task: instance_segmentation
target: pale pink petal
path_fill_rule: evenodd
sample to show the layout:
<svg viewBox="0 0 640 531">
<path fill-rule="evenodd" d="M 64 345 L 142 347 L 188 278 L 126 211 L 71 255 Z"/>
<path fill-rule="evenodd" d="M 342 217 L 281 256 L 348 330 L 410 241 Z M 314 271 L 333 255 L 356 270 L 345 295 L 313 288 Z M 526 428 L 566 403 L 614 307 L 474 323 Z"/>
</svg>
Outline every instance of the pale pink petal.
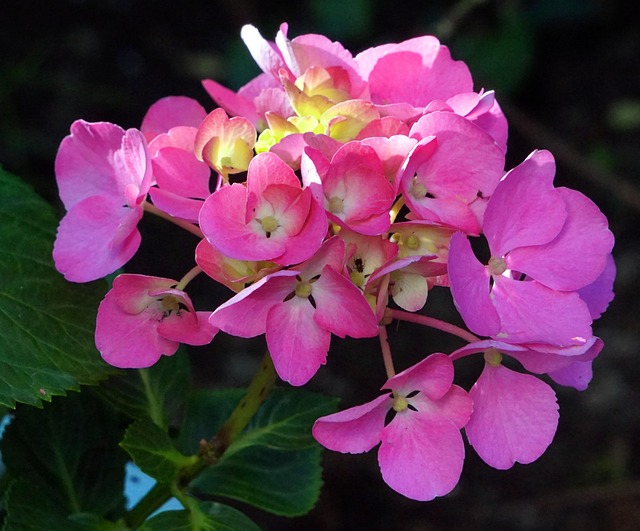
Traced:
<svg viewBox="0 0 640 531">
<path fill-rule="evenodd" d="M 268 312 L 266 327 L 266 340 L 276 371 L 281 379 L 295 386 L 304 385 L 313 377 L 321 365 L 325 364 L 331 336 L 330 332 L 319 326 L 314 320 L 314 309 L 309 299 L 295 296 L 291 300 L 273 305 Z"/>
<path fill-rule="evenodd" d="M 398 306 L 407 311 L 414 312 L 420 310 L 426 303 L 428 291 L 427 281 L 425 277 L 417 274 L 406 273 L 399 271 L 394 276 L 394 282 L 391 291 L 392 296 L 394 301 Z"/>
<path fill-rule="evenodd" d="M 161 99 L 152 104 L 145 115 L 140 129 L 148 142 L 158 135 L 167 132 L 172 128 L 178 126 L 188 126 L 197 128 L 207 115 L 206 111 L 197 101 L 191 98 L 182 96 L 169 96 Z"/>
<path fill-rule="evenodd" d="M 204 203 L 202 199 L 190 199 L 166 190 L 154 187 L 149 190 L 149 194 L 155 206 L 169 215 L 189 221 L 193 223 L 198 223 L 200 211 Z"/>
<path fill-rule="evenodd" d="M 124 313 L 133 314 L 138 314 L 146 309 L 159 299 L 153 294 L 158 293 L 162 293 L 172 289 L 177 283 L 175 280 L 167 278 L 136 274 L 121 274 L 116 277 L 113 282 L 112 296 L 119 309 Z"/>
<path fill-rule="evenodd" d="M 458 231 L 452 235 L 449 253 L 448 273 L 452 295 L 457 308 L 469 329 L 478 335 L 491 336 L 497 334 L 500 330 L 500 319 L 490 295 L 490 275 L 486 268 L 478 261 L 474 255 L 467 237 Z"/>
<path fill-rule="evenodd" d="M 452 420 L 442 416 L 406 410 L 397 414 L 390 424 L 383 429 L 378 459 L 383 479 L 393 489 L 409 498 L 421 501 L 428 501 L 438 496 L 442 496 L 450 492 L 458 484 L 464 461 L 464 446 L 460 432 Z"/>
<path fill-rule="evenodd" d="M 387 414 L 391 407 L 391 400 L 390 395 L 383 395 L 370 402 L 341 411 L 337 413 L 319 418 L 313 425 L 312 432 L 315 439 L 325 448 L 343 453 L 357 454 L 369 451 L 379 443 Z"/>
<path fill-rule="evenodd" d="M 534 376 L 517 373 L 501 365 L 496 367 L 486 364 L 482 374 L 470 392 L 474 405 L 473 413 L 465 429 L 470 443 L 482 459 L 491 466 L 498 469 L 508 469 L 516 462 L 524 464 L 530 463 L 538 459 L 550 444 L 555 434 L 558 421 L 558 407 L 555 394 L 549 386 Z"/>
<path fill-rule="evenodd" d="M 287 68 L 281 52 L 275 45 L 275 43 L 265 40 L 256 27 L 247 24 L 242 27 L 241 32 L 241 37 L 248 49 L 254 60 L 263 71 L 278 79 L 280 69 Z"/>
<path fill-rule="evenodd" d="M 320 277 L 312 286 L 312 292 L 316 305 L 314 320 L 323 328 L 342 338 L 347 335 L 354 338 L 373 337 L 378 334 L 377 319 L 371 307 L 359 289 L 348 279 L 338 273 L 329 266 L 325 266 Z"/>
<path fill-rule="evenodd" d="M 241 116 L 246 118 L 256 127 L 258 127 L 262 118 L 258 113 L 253 102 L 246 99 L 227 88 L 212 80 L 207 79 L 202 81 L 202 85 L 210 96 L 219 106 L 225 110 L 232 116 Z"/>
</svg>

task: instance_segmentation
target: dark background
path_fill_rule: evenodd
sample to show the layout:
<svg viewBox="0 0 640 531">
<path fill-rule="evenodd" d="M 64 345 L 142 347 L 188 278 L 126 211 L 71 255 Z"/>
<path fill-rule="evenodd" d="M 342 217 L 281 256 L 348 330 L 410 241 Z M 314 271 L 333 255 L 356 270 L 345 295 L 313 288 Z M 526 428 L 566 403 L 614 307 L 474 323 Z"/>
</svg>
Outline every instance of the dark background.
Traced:
<svg viewBox="0 0 640 531">
<path fill-rule="evenodd" d="M 271 40 L 282 20 L 290 23 L 289 37 L 314 31 L 340 41 L 355 54 L 370 46 L 433 32 L 452 49 L 453 56 L 469 63 L 477 88 L 495 89 L 511 125 L 507 167 L 517 165 L 535 148 L 551 149 L 558 162 L 557 184 L 579 189 L 603 209 L 618 240 L 614 252 L 618 268 L 616 298 L 606 315 L 593 326 L 607 346 L 594 365 L 594 381 L 585 393 L 557 387 L 562 417 L 554 443 L 538 462 L 500 472 L 487 467 L 469 450 L 460 486 L 448 497 L 424 504 L 407 500 L 386 487 L 378 474 L 374 451 L 365 456 L 325 455 L 325 487 L 317 507 L 305 518 L 285 520 L 252 511 L 255 520 L 268 529 L 345 530 L 350 529 L 391 530 L 504 529 L 525 530 L 640 529 L 640 362 L 639 343 L 640 247 L 638 237 L 640 209 L 640 24 L 632 3 L 584 0 L 420 2 L 375 0 L 288 2 L 241 0 L 163 2 L 147 0 L 0 0 L 0 165 L 27 180 L 59 209 L 52 166 L 58 144 L 75 118 L 110 121 L 125 127 L 138 127 L 148 106 L 166 94 L 196 97 L 209 111 L 214 107 L 198 81 L 209 77 L 236 89 L 259 72 L 238 36 L 243 23 L 254 23 Z M 373 398 L 384 378 L 376 341 L 333 341 L 328 364 L 311 383 L 310 388 L 342 396 L 345 407 Z M 238 342 L 219 337 L 207 348 L 193 353 L 195 383 L 202 386 L 245 385 L 262 349 L 261 340 Z M 142 227 L 146 240 L 129 270 L 178 278 L 188 267 L 192 250 L 178 247 L 171 228 L 154 220 L 146 220 Z M 460 346 L 438 334 L 404 324 L 389 331 L 399 371 L 429 352 Z M 429 314 L 455 319 L 447 294 L 433 291 L 426 307 Z M 471 383 L 480 366 L 466 359 L 460 368 L 460 384 Z M 208 294 L 202 303 L 224 293 L 201 281 Z"/>
</svg>

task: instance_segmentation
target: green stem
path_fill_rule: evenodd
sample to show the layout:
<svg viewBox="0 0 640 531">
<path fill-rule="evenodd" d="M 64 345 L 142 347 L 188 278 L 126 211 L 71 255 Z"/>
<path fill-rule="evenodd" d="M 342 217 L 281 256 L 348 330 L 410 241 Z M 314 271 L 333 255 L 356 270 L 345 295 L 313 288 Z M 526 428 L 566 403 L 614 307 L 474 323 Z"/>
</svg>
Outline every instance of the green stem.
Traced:
<svg viewBox="0 0 640 531">
<path fill-rule="evenodd" d="M 276 373 L 269 352 L 266 352 L 261 362 L 260 367 L 250 383 L 244 396 L 215 436 L 209 441 L 202 441 L 198 461 L 192 465 L 181 470 L 178 487 L 182 485 L 187 485 L 209 466 L 217 463 L 224 453 L 245 428 L 268 396 L 277 379 Z M 130 528 L 135 529 L 141 525 L 150 515 L 174 495 L 175 486 L 164 484 L 156 484 L 123 519 Z"/>
</svg>

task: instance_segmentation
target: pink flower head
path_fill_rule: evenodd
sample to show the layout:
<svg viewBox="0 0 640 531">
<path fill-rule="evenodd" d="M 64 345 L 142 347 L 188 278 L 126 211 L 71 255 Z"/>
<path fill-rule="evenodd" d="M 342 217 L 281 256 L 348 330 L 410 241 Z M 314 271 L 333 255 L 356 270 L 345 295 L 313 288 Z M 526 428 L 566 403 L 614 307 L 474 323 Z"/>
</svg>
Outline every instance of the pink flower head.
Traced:
<svg viewBox="0 0 640 531">
<path fill-rule="evenodd" d="M 175 353 L 180 343 L 195 345 L 204 345 L 211 341 L 217 330 L 208 323 L 209 312 L 196 312 L 187 294 L 183 291 L 175 289 L 176 281 L 171 279 L 130 274 L 116 276 L 112 287 L 99 306 L 95 336 L 96 346 L 102 356 L 109 364 L 122 368 L 142 368 L 151 366 L 163 355 L 171 356 Z"/>
<path fill-rule="evenodd" d="M 511 343 L 546 343 L 563 347 L 583 344 L 592 336 L 590 308 L 576 291 L 596 281 L 607 265 L 613 244 L 613 237 L 607 226 L 606 218 L 590 200 L 578 192 L 564 188 L 553 188 L 555 166 L 551 153 L 537 150 L 504 178 L 489 201 L 484 218 L 484 233 L 488 241 L 491 257 L 486 267 L 475 258 L 467 237 L 460 233 L 454 234 L 451 241 L 448 272 L 454 300 L 467 326 L 475 333 L 496 338 Z"/>
<path fill-rule="evenodd" d="M 310 159 L 321 183 L 321 187 L 315 182 L 311 185 L 317 198 L 323 201 L 330 220 L 361 234 L 370 235 L 379 235 L 389 230 L 390 222 L 390 210 L 395 198 L 394 189 L 384 174 L 384 168 L 374 148 L 356 141 L 346 144 L 338 149 L 328 165 L 319 153 Z M 303 175 L 306 180 L 311 178 Z M 313 155 L 311 151 L 306 152 Z"/>
<path fill-rule="evenodd" d="M 303 189 L 297 176 L 277 155 L 267 152 L 258 155 L 252 160 L 248 170 L 246 186 L 237 184 L 222 187 L 206 200 L 200 214 L 200 226 L 208 241 L 221 252 L 231 258 L 250 261 L 271 260 L 284 266 L 299 263 L 311 257 L 319 248 L 327 232 L 327 222 L 325 213 L 308 188 Z"/>
<path fill-rule="evenodd" d="M 125 264 L 136 252 L 142 239 L 136 227 L 143 214 L 143 204 L 152 181 L 152 174 L 146 142 L 142 134 L 136 129 L 124 130 L 116 125 L 104 122 L 92 123 L 79 120 L 71 125 L 71 134 L 62 141 L 56 159 L 55 168 L 60 197 L 67 211 L 60 223 L 53 251 L 53 256 L 56 267 L 70 282 L 86 282 L 106 276 Z"/>
<path fill-rule="evenodd" d="M 252 337 L 265 333 L 268 347 L 278 374 L 282 379 L 297 386 L 306 384 L 321 365 L 325 363 L 332 333 L 342 338 L 347 335 L 357 338 L 377 336 L 377 318 L 360 290 L 341 274 L 344 268 L 345 246 L 341 239 L 334 237 L 325 242 L 313 258 L 291 270 L 283 270 L 268 275 L 242 291 L 214 311 L 210 319 L 212 325 L 232 335 L 243 337 Z"/>
<path fill-rule="evenodd" d="M 381 388 L 393 391 L 370 402 L 318 419 L 313 427 L 312 432 L 317 441 L 328 449 L 345 453 L 360 453 L 369 451 L 379 443 L 378 461 L 384 481 L 393 489 L 411 499 L 426 501 L 447 494 L 456 486 L 462 470 L 464 458 L 464 445 L 460 431 L 468 421 L 472 410 L 472 401 L 464 390 L 452 384 L 454 371 L 452 361 L 445 354 L 433 354 L 414 366 L 390 378 Z M 390 410 L 395 412 L 393 419 L 385 426 L 385 420 Z"/>
</svg>

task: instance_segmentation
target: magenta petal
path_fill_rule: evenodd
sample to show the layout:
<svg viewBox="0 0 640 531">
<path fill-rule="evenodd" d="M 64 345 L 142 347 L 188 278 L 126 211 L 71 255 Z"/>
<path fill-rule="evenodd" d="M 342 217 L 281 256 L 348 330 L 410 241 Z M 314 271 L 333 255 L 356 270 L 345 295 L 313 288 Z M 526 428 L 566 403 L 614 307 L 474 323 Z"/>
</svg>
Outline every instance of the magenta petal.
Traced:
<svg viewBox="0 0 640 531">
<path fill-rule="evenodd" d="M 495 283 L 492 292 L 494 306 L 500 317 L 502 328 L 497 338 L 513 343 L 548 343 L 559 346 L 583 345 L 592 335 L 590 314 L 586 304 L 576 292 L 561 292 L 552 290 L 535 281 L 519 281 L 501 276 L 494 276 Z"/>
<path fill-rule="evenodd" d="M 487 238 L 492 255 L 501 257 L 516 247 L 545 244 L 557 236 L 564 224 L 567 216 L 564 202 L 558 191 L 552 186 L 555 173 L 555 163 L 551 154 L 547 151 L 535 151 L 518 166 L 510 171 L 500 183 L 490 199 L 484 215 L 484 233 Z"/>
<path fill-rule="evenodd" d="M 491 466 L 498 469 L 508 469 L 516 462 L 526 464 L 534 461 L 542 455 L 551 442 L 555 434 L 559 416 L 555 393 L 547 384 L 533 376 L 515 372 L 501 365 L 496 367 L 486 364 L 482 374 L 470 392 L 474 405 L 473 413 L 465 429 L 470 443 L 482 459 Z"/>
<path fill-rule="evenodd" d="M 592 361 L 575 361 L 575 362 L 561 369 L 549 373 L 549 376 L 558 384 L 574 388 L 580 391 L 586 390 L 593 376 L 592 367 Z"/>
<path fill-rule="evenodd" d="M 500 320 L 497 312 L 493 305 L 490 294 L 489 273 L 485 267 L 476 259 L 468 239 L 464 234 L 458 232 L 453 234 L 451 240 L 449 254 L 448 273 L 452 295 L 457 308 L 470 330 L 479 335 L 492 336 L 500 331 Z"/>
<path fill-rule="evenodd" d="M 423 360 L 389 379 L 382 387 L 384 389 L 393 389 L 401 394 L 406 395 L 416 391 L 423 393 L 431 400 L 438 400 L 444 396 L 451 387 L 454 374 L 453 362 L 444 354 L 436 353 L 427 357 Z"/>
<path fill-rule="evenodd" d="M 378 459 L 383 479 L 393 489 L 409 498 L 421 501 L 428 501 L 438 496 L 442 496 L 450 492 L 458 484 L 464 461 L 464 446 L 460 431 L 449 418 L 406 410 L 397 414 L 390 424 L 383 429 Z"/>
<path fill-rule="evenodd" d="M 327 265 L 318 280 L 312 284 L 312 294 L 317 306 L 314 318 L 315 322 L 323 328 L 342 338 L 347 335 L 354 338 L 373 337 L 378 334 L 377 319 L 371 307 L 359 289 L 348 279 L 338 273 Z"/>
<path fill-rule="evenodd" d="M 189 221 L 193 223 L 197 223 L 199 219 L 199 215 L 204 201 L 199 199 L 190 199 L 163 189 L 153 187 L 149 190 L 149 194 L 155 206 L 169 215 Z"/>
<path fill-rule="evenodd" d="M 205 345 L 210 343 L 218 330 L 210 324 L 208 320 L 212 312 L 183 311 L 179 314 L 173 314 L 163 319 L 158 326 L 158 333 L 162 336 L 170 340 L 193 345 Z"/>
<path fill-rule="evenodd" d="M 616 274 L 616 266 L 612 255 L 609 255 L 605 268 L 598 278 L 592 283 L 580 289 L 578 292 L 580 296 L 586 303 L 589 309 L 592 319 L 598 319 L 607 308 L 614 296 L 613 285 Z"/>
<path fill-rule="evenodd" d="M 122 205 L 122 201 L 96 196 L 85 199 L 73 207 L 60 222 L 53 251 L 53 256 L 56 267 L 70 282 L 87 282 L 106 276 L 125 264 L 136 252 L 142 239 L 136 227 L 142 215 L 142 208 L 132 209 Z"/>
<path fill-rule="evenodd" d="M 255 106 L 252 102 L 240 96 L 231 90 L 212 80 L 207 79 L 202 81 L 203 87 L 214 101 L 221 107 L 228 112 L 230 116 L 241 116 L 247 118 L 256 128 L 263 119 L 257 112 Z"/>
<path fill-rule="evenodd" d="M 334 451 L 353 454 L 367 452 L 379 443 L 384 425 L 387 413 L 391 407 L 390 395 L 383 395 L 370 402 L 341 411 L 337 413 L 319 418 L 314 424 L 312 431 L 314 438 L 324 447 Z"/>
<path fill-rule="evenodd" d="M 321 365 L 325 363 L 330 344 L 331 333 L 316 324 L 313 317 L 315 310 L 308 299 L 294 296 L 291 300 L 273 305 L 268 313 L 266 327 L 266 338 L 276 371 L 282 380 L 286 381 L 295 386 L 304 385 L 313 377 Z"/>
<path fill-rule="evenodd" d="M 516 249 L 510 253 L 508 263 L 510 268 L 523 272 L 550 288 L 566 291 L 576 290 L 594 282 L 603 270 L 613 247 L 614 238 L 608 227 L 607 219 L 592 201 L 579 192 L 565 188 L 558 188 L 557 193 L 563 198 L 567 212 L 566 222 L 557 237 L 545 245 Z"/>
</svg>

